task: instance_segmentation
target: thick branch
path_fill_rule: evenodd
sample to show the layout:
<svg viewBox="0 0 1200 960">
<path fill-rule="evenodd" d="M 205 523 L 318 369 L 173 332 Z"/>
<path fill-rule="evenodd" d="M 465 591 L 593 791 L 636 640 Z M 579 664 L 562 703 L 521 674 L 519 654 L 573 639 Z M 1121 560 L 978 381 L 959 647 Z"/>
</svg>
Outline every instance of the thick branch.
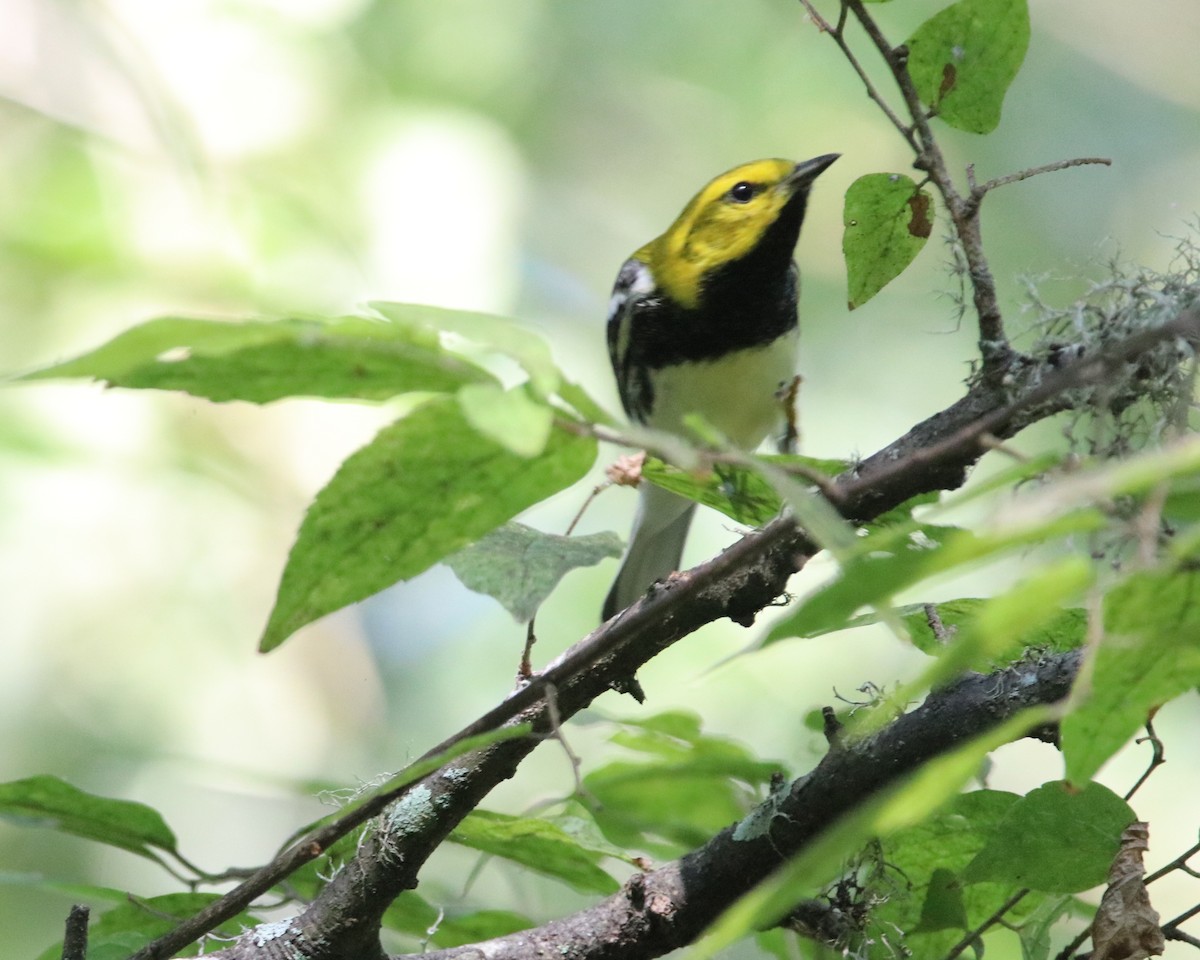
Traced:
<svg viewBox="0 0 1200 960">
<path fill-rule="evenodd" d="M 745 624 L 785 590 L 788 579 L 817 548 L 788 519 L 782 518 L 745 537 L 715 558 L 676 577 L 585 638 L 485 716 L 431 751 L 438 752 L 466 737 L 514 723 L 531 722 L 535 736 L 500 743 L 465 758 L 415 784 L 382 820 L 357 854 L 304 913 L 294 920 L 280 945 L 303 957 L 382 957 L 377 937 L 379 917 L 398 893 L 415 885 L 419 868 L 455 825 L 498 783 L 512 775 L 519 763 L 553 727 L 545 696 L 553 688 L 558 716 L 565 720 L 684 636 L 724 615 Z M 1085 356 L 1063 367 L 1013 362 L 1007 394 L 984 382 L 974 385 L 960 401 L 920 424 L 837 480 L 833 505 L 848 518 L 862 523 L 922 492 L 958 488 L 968 469 L 985 451 L 988 437 L 1010 437 L 1031 423 L 1067 406 L 1066 391 L 1111 380 L 1128 361 L 1162 342 L 1180 337 L 1200 339 L 1200 311 L 1187 311 L 1171 324 L 1141 332 L 1094 356 Z M 139 954 L 139 958 L 166 957 L 200 934 L 192 933 L 187 941 L 163 939 Z M 237 948 L 213 956 L 263 957 Z M 247 904 L 230 902 L 223 909 L 237 911 Z"/>
<path fill-rule="evenodd" d="M 594 907 L 534 929 L 474 945 L 422 954 L 430 960 L 532 960 L 568 956 L 575 960 L 641 960 L 656 957 L 694 941 L 719 913 L 851 809 L 933 757 L 996 726 L 1031 705 L 1055 703 L 1068 693 L 1079 659 L 1074 651 L 1039 662 L 1023 663 L 989 676 L 971 674 L 952 686 L 930 695 L 921 707 L 895 721 L 874 736 L 831 749 L 813 772 L 793 782 L 784 795 L 770 797 L 756 813 L 769 818 L 773 827 L 764 835 L 743 837 L 734 824 L 688 856 L 644 875 L 635 875 L 621 891 Z"/>
</svg>

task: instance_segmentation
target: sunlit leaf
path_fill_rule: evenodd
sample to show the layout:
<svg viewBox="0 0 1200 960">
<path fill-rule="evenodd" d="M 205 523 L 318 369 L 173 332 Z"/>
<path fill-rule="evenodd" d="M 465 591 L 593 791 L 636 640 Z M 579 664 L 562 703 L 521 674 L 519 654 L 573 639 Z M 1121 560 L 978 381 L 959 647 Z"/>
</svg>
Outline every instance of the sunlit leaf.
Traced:
<svg viewBox="0 0 1200 960">
<path fill-rule="evenodd" d="M 909 73 L 923 102 L 937 111 L 938 116 L 953 127 L 975 133 L 988 133 L 998 125 L 1004 96 L 1022 64 L 1030 39 L 1030 25 L 1026 0 L 960 0 L 926 20 L 907 41 Z"/>
<path fill-rule="evenodd" d="M 571 537 L 543 533 L 522 524 L 511 522 L 500 527 L 449 557 L 445 561 L 467 588 L 495 598 L 521 623 L 528 622 L 565 574 L 578 567 L 594 565 L 603 559 L 621 556 L 623 547 L 619 538 L 611 532 Z"/>
<path fill-rule="evenodd" d="M 176 390 L 217 401 L 239 400 L 262 403 L 293 396 L 381 400 L 411 392 L 449 392 L 466 384 L 495 382 L 493 377 L 475 364 L 442 348 L 435 331 L 412 325 L 360 317 L 230 321 L 164 317 L 133 327 L 92 352 L 25 376 L 27 380 L 86 376 L 119 387 Z"/>
<path fill-rule="evenodd" d="M 459 337 L 464 342 L 456 346 L 464 353 L 476 352 L 483 356 L 499 354 L 515 362 L 525 371 L 535 392 L 544 399 L 557 392 L 562 381 L 562 376 L 544 339 L 533 331 L 508 318 L 473 311 L 453 310 L 428 305 L 373 301 L 368 306 L 393 321 Z"/>
<path fill-rule="evenodd" d="M 843 253 L 847 268 L 848 306 L 853 309 L 864 304 L 907 267 L 921 250 L 931 234 L 933 222 L 932 195 L 903 174 L 868 174 L 855 181 L 846 192 L 843 217 Z"/>
<path fill-rule="evenodd" d="M 498 526 L 524 509 L 579 480 L 595 459 L 595 441 L 556 430 L 541 455 L 522 458 L 472 430 L 455 401 L 438 399 L 383 429 L 369 444 L 350 456 L 309 508 L 287 562 L 274 607 L 259 646 L 265 651 L 275 647 L 301 626 L 418 573 Z"/>
<path fill-rule="evenodd" d="M 459 390 L 457 395 L 460 406 L 467 421 L 475 430 L 522 457 L 533 457 L 542 452 L 550 436 L 554 417 L 554 410 L 544 402 L 537 399 L 523 386 L 504 391 L 498 384 L 468 384 Z"/>
<path fill-rule="evenodd" d="M 1104 605 L 1104 640 L 1096 654 L 1087 697 L 1062 723 L 1062 745 L 1069 781 L 1083 784 L 1146 723 L 1155 708 L 1200 684 L 1200 572 L 1170 571 L 1138 573 L 1106 594 Z"/>
</svg>

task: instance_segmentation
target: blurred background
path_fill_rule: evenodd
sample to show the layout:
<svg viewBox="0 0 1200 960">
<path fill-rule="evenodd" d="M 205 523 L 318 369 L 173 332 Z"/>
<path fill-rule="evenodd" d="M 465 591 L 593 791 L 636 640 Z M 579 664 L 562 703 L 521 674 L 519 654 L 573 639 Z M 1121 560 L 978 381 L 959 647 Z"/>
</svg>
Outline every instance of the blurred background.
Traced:
<svg viewBox="0 0 1200 960">
<path fill-rule="evenodd" d="M 910 271 L 864 308 L 848 314 L 840 249 L 842 192 L 862 173 L 908 170 L 909 157 L 836 50 L 792 0 L 505 0 L 106 0 L 0 0 L 0 374 L 18 373 L 74 355 L 153 315 L 270 316 L 346 313 L 370 298 L 414 301 L 515 315 L 545 334 L 563 368 L 617 411 L 602 343 L 608 289 L 623 258 L 663 229 L 697 188 L 718 171 L 759 156 L 844 155 L 817 185 L 798 253 L 803 272 L 802 451 L 819 457 L 865 455 L 958 396 L 974 347 L 970 320 L 959 325 L 945 249 L 936 236 Z M 291 401 L 257 407 L 67 383 L 5 386 L 0 401 L 0 781 L 53 772 L 90 791 L 142 801 L 162 810 L 189 856 L 211 870 L 261 863 L 296 826 L 324 812 L 315 783 L 358 784 L 395 769 L 474 717 L 510 689 L 523 632 L 492 600 L 466 592 L 443 567 L 310 627 L 266 658 L 254 649 L 303 508 L 348 453 L 367 440 L 390 412 L 364 405 Z M 1013 324 L 1022 323 L 1023 277 L 1036 277 L 1051 301 L 1075 297 L 1111 255 L 1161 268 L 1200 206 L 1200 72 L 1194 68 L 1200 9 L 1192 0 L 1164 0 L 1135 12 L 1115 0 L 1034 3 L 1032 46 L 993 136 L 943 133 L 956 168 L 973 161 L 981 179 L 1072 156 L 1111 156 L 1114 166 L 1075 169 L 1004 188 L 986 201 L 985 237 Z M 801 772 L 823 749 L 802 716 L 867 681 L 883 684 L 915 671 L 921 660 L 872 630 L 726 660 L 758 635 L 724 623 L 693 637 L 645 670 L 646 708 L 613 694 L 569 731 L 574 749 L 593 763 L 610 731 L 599 718 L 678 708 L 697 710 L 710 732 L 733 737 Z M 146 895 L 176 889 L 168 877 L 137 858 L 33 829 L 0 824 L 0 923 L 8 956 L 30 956 L 59 936 L 69 897 L 8 881 L 18 874 L 123 887 Z M 591 629 L 616 562 L 571 574 L 540 616 L 540 664 Z M 516 813 L 574 789 L 569 761 L 549 744 L 489 804 Z M 479 876 L 481 899 L 535 915 L 571 908 L 571 897 L 495 866 Z M 1061 771 L 1049 747 L 1001 750 L 990 785 L 1024 791 Z M 1154 823 L 1152 868 L 1186 847 L 1193 822 L 1181 812 L 1179 844 L 1159 830 L 1178 802 L 1150 781 L 1138 811 Z M 635 496 L 622 489 L 602 496 L 580 529 L 627 531 Z M 897 43 L 942 3 L 916 2 L 871 8 Z M 530 513 L 530 523 L 561 532 L 591 486 L 586 483 Z M 431 888 L 456 896 L 474 859 L 451 853 L 431 864 Z M 728 525 L 711 515 L 698 522 L 688 556 L 698 561 L 732 539 Z M 1123 793 L 1147 757 L 1134 751 L 1112 762 L 1103 778 Z M 979 582 L 940 584 L 943 597 L 980 593 L 1021 572 L 1017 562 Z M 1166 736 L 1197 721 L 1195 703 L 1176 705 L 1162 719 Z M 1181 798 L 1200 777 L 1185 761 L 1170 771 Z M 828 568 L 814 563 L 800 593 Z"/>
</svg>

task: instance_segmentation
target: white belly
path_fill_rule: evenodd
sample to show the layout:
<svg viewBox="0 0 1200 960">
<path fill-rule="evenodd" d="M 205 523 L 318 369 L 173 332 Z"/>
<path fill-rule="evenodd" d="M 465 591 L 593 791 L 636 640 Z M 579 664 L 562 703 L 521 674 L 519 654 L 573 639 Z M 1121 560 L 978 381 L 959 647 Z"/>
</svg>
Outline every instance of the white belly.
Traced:
<svg viewBox="0 0 1200 960">
<path fill-rule="evenodd" d="M 783 419 L 783 407 L 775 393 L 794 377 L 797 357 L 798 330 L 792 330 L 765 346 L 743 350 L 713 361 L 672 366 L 659 371 L 654 378 L 654 413 L 648 424 L 652 427 L 684 435 L 683 419 L 687 414 L 697 413 L 743 450 L 754 450 Z"/>
</svg>

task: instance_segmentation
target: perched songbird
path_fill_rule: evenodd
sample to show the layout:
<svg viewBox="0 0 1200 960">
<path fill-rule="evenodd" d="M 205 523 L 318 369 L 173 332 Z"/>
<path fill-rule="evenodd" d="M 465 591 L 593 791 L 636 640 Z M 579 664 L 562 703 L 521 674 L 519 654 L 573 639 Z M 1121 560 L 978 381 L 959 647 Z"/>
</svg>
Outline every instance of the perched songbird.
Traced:
<svg viewBox="0 0 1200 960">
<path fill-rule="evenodd" d="M 794 377 L 798 334 L 798 272 L 793 259 L 811 185 L 840 155 L 828 154 L 798 164 L 778 158 L 746 163 L 716 177 L 695 196 L 665 233 L 636 251 L 619 271 L 610 302 L 607 332 L 609 353 L 624 409 L 633 422 L 669 432 L 684 433 L 683 418 L 696 412 L 741 449 L 754 450 L 783 418 L 783 406 L 777 394 Z M 695 504 L 643 481 L 629 549 L 602 610 L 605 621 L 640 597 L 650 585 L 678 569 Z"/>
</svg>

